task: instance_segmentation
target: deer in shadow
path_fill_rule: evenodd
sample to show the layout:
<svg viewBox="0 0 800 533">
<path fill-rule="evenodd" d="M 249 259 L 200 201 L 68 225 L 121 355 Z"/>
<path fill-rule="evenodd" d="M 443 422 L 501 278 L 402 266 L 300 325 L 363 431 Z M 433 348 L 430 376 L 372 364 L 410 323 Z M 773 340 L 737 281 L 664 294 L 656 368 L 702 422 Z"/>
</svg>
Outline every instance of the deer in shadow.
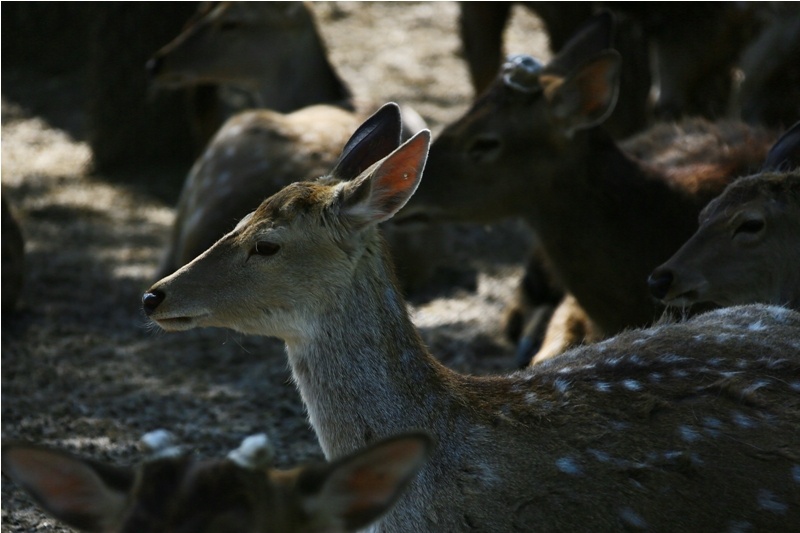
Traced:
<svg viewBox="0 0 800 533">
<path fill-rule="evenodd" d="M 800 122 L 780 137 L 770 152 L 762 172 L 736 180 L 702 210 L 699 216 L 699 228 L 670 259 L 653 271 L 648 281 L 652 295 L 668 306 L 686 308 L 706 302 L 724 306 L 756 302 L 787 306 L 800 311 L 800 189 Z"/>
<path fill-rule="evenodd" d="M 333 462 L 378 439 L 417 428 L 428 432 L 438 443 L 425 466 L 394 507 L 373 526 L 376 532 L 540 531 L 703 530 L 722 527 L 782 530 L 800 522 L 800 492 L 796 448 L 800 418 L 800 358 L 797 347 L 800 313 L 779 307 L 756 305 L 714 311 L 680 323 L 662 323 L 649 329 L 632 330 L 513 374 L 481 377 L 459 374 L 443 366 L 424 346 L 398 287 L 378 225 L 402 209 L 421 182 L 431 138 L 425 130 L 383 156 L 395 144 L 381 132 L 400 119 L 392 105 L 365 121 L 328 175 L 290 185 L 269 198 L 199 257 L 154 285 L 142 297 L 144 312 L 168 333 L 214 326 L 283 339 L 293 377 L 325 456 Z"/>
<path fill-rule="evenodd" d="M 293 181 L 311 175 L 322 175 L 330 168 L 347 140 L 372 107 L 355 101 L 349 88 L 333 67 L 309 6 L 302 2 L 221 2 L 204 6 L 177 37 L 154 54 L 147 65 L 154 85 L 158 87 L 185 87 L 211 83 L 239 87 L 251 94 L 257 108 L 236 112 L 222 125 L 191 169 L 180 194 L 169 240 L 154 278 L 158 279 L 172 273 L 205 250 L 259 204 L 260 200 Z M 399 264 L 399 273 L 409 291 L 424 286 L 436 268 L 436 260 L 445 248 L 439 226 L 388 228 L 387 232 Z M 405 126 L 405 138 L 426 124 L 411 108 L 401 107 Z"/>
<path fill-rule="evenodd" d="M 577 322 L 575 313 L 557 313 L 567 320 L 549 325 L 563 330 L 549 337 L 563 340 L 542 345 L 540 339 L 520 343 L 520 360 L 540 361 L 576 344 L 614 334 L 627 328 L 647 325 L 660 317 L 664 309 L 650 297 L 646 277 L 696 229 L 696 217 L 702 207 L 721 192 L 729 182 L 760 167 L 775 134 L 734 121 L 711 122 L 701 119 L 659 124 L 623 142 L 615 142 L 602 125 L 616 104 L 621 57 L 608 46 L 614 18 L 607 11 L 591 19 L 546 66 L 530 56 L 510 57 L 493 84 L 462 117 L 446 127 L 432 144 L 425 180 L 398 219 L 468 220 L 490 222 L 506 217 L 522 217 L 538 236 L 541 257 L 559 285 L 574 298 L 566 303 L 588 319 L 570 335 L 563 327 Z M 509 314 L 519 324 L 530 311 L 515 303 Z"/>
<path fill-rule="evenodd" d="M 425 432 L 411 432 L 376 442 L 328 464 L 309 464 L 287 470 L 270 467 L 273 455 L 265 435 L 254 435 L 244 440 L 241 446 L 222 459 L 201 459 L 174 445 L 153 450 L 152 456 L 134 467 L 122 467 L 77 456 L 66 451 L 22 442 L 5 442 L 2 451 L 3 473 L 29 494 L 42 508 L 59 521 L 80 531 L 103 533 L 164 533 L 178 531 L 197 533 L 251 532 L 256 533 L 296 533 L 318 531 L 340 533 L 362 530 L 392 507 L 426 461 L 434 444 Z M 150 432 L 142 440 L 164 438 L 163 432 Z"/>
</svg>

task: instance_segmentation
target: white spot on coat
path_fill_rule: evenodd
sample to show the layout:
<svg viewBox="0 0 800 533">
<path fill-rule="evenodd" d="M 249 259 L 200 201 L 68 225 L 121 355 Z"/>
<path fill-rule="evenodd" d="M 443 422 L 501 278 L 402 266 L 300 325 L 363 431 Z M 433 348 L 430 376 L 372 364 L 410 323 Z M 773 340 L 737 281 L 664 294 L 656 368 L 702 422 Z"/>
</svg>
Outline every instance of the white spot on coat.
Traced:
<svg viewBox="0 0 800 533">
<path fill-rule="evenodd" d="M 774 493 L 766 489 L 760 489 L 758 495 L 758 505 L 760 509 L 783 515 L 787 512 L 788 508 L 787 504 L 779 500 Z"/>
<path fill-rule="evenodd" d="M 647 529 L 647 524 L 645 520 L 637 513 L 629 507 L 624 507 L 619 510 L 619 515 L 621 520 L 628 526 L 633 527 L 639 529 Z"/>
<path fill-rule="evenodd" d="M 700 439 L 700 434 L 694 428 L 685 425 L 681 425 L 678 429 L 681 439 L 687 442 L 691 443 L 696 441 Z"/>
<path fill-rule="evenodd" d="M 560 471 L 573 476 L 582 476 L 582 468 L 573 458 L 569 457 L 563 457 L 556 460 L 556 466 Z"/>
<path fill-rule="evenodd" d="M 631 391 L 638 391 L 642 389 L 642 385 L 639 381 L 631 379 L 627 379 L 622 382 L 623 387 Z"/>
</svg>

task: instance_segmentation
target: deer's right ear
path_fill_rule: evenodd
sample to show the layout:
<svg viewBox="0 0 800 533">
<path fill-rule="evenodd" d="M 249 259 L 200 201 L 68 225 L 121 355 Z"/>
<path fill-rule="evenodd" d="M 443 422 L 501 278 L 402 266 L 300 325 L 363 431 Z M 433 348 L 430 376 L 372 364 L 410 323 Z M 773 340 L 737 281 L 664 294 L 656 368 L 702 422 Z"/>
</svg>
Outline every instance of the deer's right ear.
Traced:
<svg viewBox="0 0 800 533">
<path fill-rule="evenodd" d="M 330 174 L 336 178 L 347 181 L 358 176 L 373 164 L 388 155 L 400 145 L 400 138 L 402 126 L 399 106 L 394 103 L 387 103 L 363 123 L 354 133 L 344 147 L 342 153 Z"/>
<path fill-rule="evenodd" d="M 127 495 L 120 487 L 113 487 L 103 479 L 103 473 L 97 470 L 97 465 L 60 451 L 25 445 L 2 445 L 2 471 L 12 479 L 32 497 L 41 507 L 55 518 L 72 527 L 85 531 L 96 532 L 107 531 L 125 507 Z M 133 472 L 128 472 L 131 484 L 133 480 Z"/>
<path fill-rule="evenodd" d="M 606 50 L 581 65 L 566 77 L 562 77 L 543 73 L 540 78 L 550 114 L 555 124 L 567 137 L 571 136 L 577 131 L 595 126 L 603 122 L 611 113 L 616 105 L 619 89 L 619 80 L 621 60 L 620 56 L 615 50 Z"/>
<path fill-rule="evenodd" d="M 344 222 L 352 228 L 359 229 L 367 225 L 380 223 L 390 218 L 403 207 L 415 191 L 420 181 L 427 157 L 430 144 L 430 132 L 424 129 L 354 180 L 342 184 L 339 212 Z"/>
<path fill-rule="evenodd" d="M 326 470 L 315 494 L 307 496 L 304 503 L 307 512 L 313 515 L 318 514 L 329 517 L 343 525 L 346 531 L 360 530 L 376 520 L 390 509 L 426 462 L 433 448 L 433 440 L 426 433 L 411 433 L 378 442 L 369 448 L 334 462 Z"/>
<path fill-rule="evenodd" d="M 800 122 L 796 122 L 791 128 L 781 135 L 769 151 L 765 162 L 762 171 L 788 171 L 800 168 Z"/>
<path fill-rule="evenodd" d="M 615 22 L 614 15 L 610 11 L 605 10 L 591 18 L 579 29 L 548 64 L 546 70 L 553 73 L 565 75 L 572 71 L 587 59 L 605 50 L 610 49 L 612 45 Z"/>
</svg>

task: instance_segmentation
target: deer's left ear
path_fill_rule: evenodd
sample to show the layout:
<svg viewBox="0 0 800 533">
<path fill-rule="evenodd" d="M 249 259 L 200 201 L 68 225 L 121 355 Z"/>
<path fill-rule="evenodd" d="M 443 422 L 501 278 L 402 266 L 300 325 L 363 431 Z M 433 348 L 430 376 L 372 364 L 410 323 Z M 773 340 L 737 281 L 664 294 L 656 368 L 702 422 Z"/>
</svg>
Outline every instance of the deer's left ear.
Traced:
<svg viewBox="0 0 800 533">
<path fill-rule="evenodd" d="M 369 168 L 354 180 L 342 184 L 340 215 L 350 227 L 360 228 L 370 224 L 377 224 L 390 218 L 403 207 L 416 190 L 422 176 L 430 144 L 430 131 L 422 130 L 386 157 Z"/>
<path fill-rule="evenodd" d="M 542 74 L 541 79 L 550 114 L 556 124 L 568 138 L 580 129 L 586 129 L 602 123 L 611 113 L 616 105 L 619 89 L 619 78 L 621 59 L 615 50 L 606 50 L 587 61 L 565 77 Z"/>
<path fill-rule="evenodd" d="M 133 473 L 119 470 L 73 456 L 65 452 L 26 445 L 4 445 L 2 455 L 3 473 L 9 476 L 36 500 L 42 508 L 59 520 L 82 531 L 97 532 L 107 531 L 118 518 L 126 503 L 127 493 L 118 486 L 119 479 L 125 478 L 127 484 L 133 484 Z M 113 472 L 114 482 L 107 480 L 108 472 Z"/>
<path fill-rule="evenodd" d="M 390 102 L 383 106 L 360 125 L 347 142 L 334 168 L 329 174 L 341 180 L 349 180 L 358 176 L 377 161 L 387 156 L 400 145 L 401 125 L 401 117 L 399 105 Z"/>
</svg>

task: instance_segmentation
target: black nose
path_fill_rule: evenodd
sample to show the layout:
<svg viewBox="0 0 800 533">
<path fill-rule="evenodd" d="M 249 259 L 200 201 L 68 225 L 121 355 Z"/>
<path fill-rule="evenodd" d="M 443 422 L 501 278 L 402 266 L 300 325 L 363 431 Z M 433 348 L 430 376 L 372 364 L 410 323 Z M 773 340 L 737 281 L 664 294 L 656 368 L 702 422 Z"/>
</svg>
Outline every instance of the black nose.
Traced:
<svg viewBox="0 0 800 533">
<path fill-rule="evenodd" d="M 673 273 L 669 270 L 665 269 L 663 270 L 657 269 L 648 277 L 648 285 L 651 295 L 660 300 L 666 296 L 674 280 Z"/>
<path fill-rule="evenodd" d="M 154 291 L 145 293 L 142 298 L 142 302 L 143 308 L 145 312 L 148 316 L 152 314 L 165 298 L 165 295 L 162 291 L 156 290 Z"/>
<path fill-rule="evenodd" d="M 155 56 L 148 60 L 145 67 L 148 76 L 151 81 L 161 72 L 163 65 L 163 56 Z"/>
</svg>

